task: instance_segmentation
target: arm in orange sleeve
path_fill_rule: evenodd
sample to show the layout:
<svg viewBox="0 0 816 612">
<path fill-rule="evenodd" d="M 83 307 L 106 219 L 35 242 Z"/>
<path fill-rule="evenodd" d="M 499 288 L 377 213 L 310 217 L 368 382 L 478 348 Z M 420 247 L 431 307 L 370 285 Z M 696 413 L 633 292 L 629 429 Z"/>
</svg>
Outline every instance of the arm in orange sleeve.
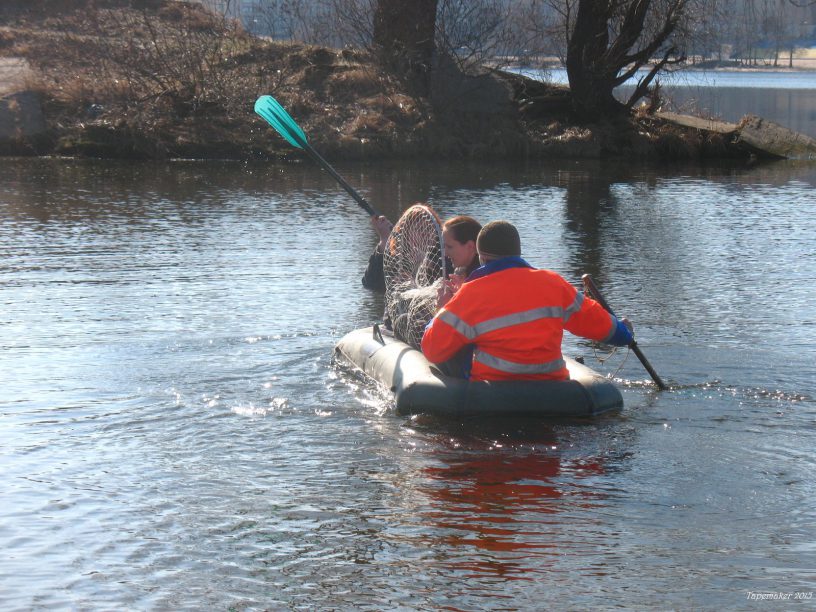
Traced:
<svg viewBox="0 0 816 612">
<path fill-rule="evenodd" d="M 562 277 L 560 278 L 563 303 L 567 314 L 564 326 L 566 330 L 573 334 L 596 341 L 605 342 L 612 338 L 617 328 L 617 319 L 609 313 L 596 301 L 578 292 L 576 288 Z"/>
<path fill-rule="evenodd" d="M 574 334 L 596 341 L 604 341 L 614 333 L 617 321 L 598 303 L 588 297 L 584 297 L 579 310 L 572 314 L 565 324 L 565 329 Z"/>
<path fill-rule="evenodd" d="M 580 303 L 580 308 L 565 322 L 565 328 L 572 333 L 593 340 L 617 346 L 626 346 L 631 344 L 634 339 L 630 329 L 620 320 L 606 310 L 598 302 L 586 296 L 576 298 Z M 577 296 L 581 295 L 573 288 Z"/>
<path fill-rule="evenodd" d="M 450 359 L 469 343 L 468 339 L 445 320 L 455 316 L 443 307 L 430 322 L 426 328 L 421 343 L 422 352 L 430 362 L 438 364 Z"/>
</svg>

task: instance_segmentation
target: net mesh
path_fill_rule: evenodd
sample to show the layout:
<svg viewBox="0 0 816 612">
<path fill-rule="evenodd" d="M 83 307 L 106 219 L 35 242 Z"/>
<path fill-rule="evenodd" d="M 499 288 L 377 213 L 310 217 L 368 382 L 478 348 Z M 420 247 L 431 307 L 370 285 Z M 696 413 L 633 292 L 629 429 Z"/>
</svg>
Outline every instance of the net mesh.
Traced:
<svg viewBox="0 0 816 612">
<path fill-rule="evenodd" d="M 437 292 L 445 273 L 445 259 L 441 228 L 436 215 L 426 206 L 414 205 L 403 214 L 392 229 L 384 255 L 384 264 L 386 313 L 391 322 L 395 336 L 414 347 L 419 348 L 426 324 L 435 315 Z"/>
</svg>

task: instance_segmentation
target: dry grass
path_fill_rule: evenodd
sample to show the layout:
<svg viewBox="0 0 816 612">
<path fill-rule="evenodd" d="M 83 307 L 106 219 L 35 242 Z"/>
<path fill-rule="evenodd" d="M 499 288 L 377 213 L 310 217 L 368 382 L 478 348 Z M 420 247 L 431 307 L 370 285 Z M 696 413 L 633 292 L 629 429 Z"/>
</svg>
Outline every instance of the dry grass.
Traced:
<svg viewBox="0 0 816 612">
<path fill-rule="evenodd" d="M 261 94 L 273 94 L 307 132 L 313 145 L 328 156 L 375 157 L 386 155 L 489 155 L 494 146 L 481 143 L 484 138 L 504 140 L 505 133 L 486 134 L 483 116 L 456 117 L 455 124 L 447 119 L 443 126 L 434 123 L 434 111 L 428 101 L 408 95 L 398 75 L 386 73 L 364 52 L 270 42 L 248 36 L 237 24 L 203 11 L 199 4 L 161 0 L 86 2 L 64 1 L 60 13 L 44 12 L 40 19 L 19 19 L 11 25 L 17 32 L 0 52 L 25 56 L 38 71 L 48 120 L 54 131 L 56 153 L 161 157 L 276 156 L 293 154 L 290 148 L 251 112 L 254 101 Z M 518 125 L 510 140 L 519 140 Z M 498 150 L 509 149 L 499 142 Z"/>
<path fill-rule="evenodd" d="M 336 72 L 328 78 L 326 84 L 327 92 L 331 95 L 337 97 L 345 96 L 352 92 L 356 92 L 359 96 L 364 97 L 374 95 L 382 90 L 382 84 L 377 73 L 368 67 L 362 67 L 358 66 Z"/>
<path fill-rule="evenodd" d="M 261 94 L 274 94 L 307 133 L 311 143 L 327 157 L 378 158 L 399 156 L 496 158 L 531 155 L 559 157 L 642 156 L 695 157 L 712 146 L 678 129 L 628 125 L 575 127 L 571 122 L 569 91 L 505 74 L 512 85 L 515 105 L 504 105 L 501 111 L 460 112 L 458 107 L 435 108 L 427 99 L 411 96 L 398 75 L 383 71 L 365 52 L 266 41 L 249 36 L 236 22 L 206 12 L 199 3 L 173 0 L 0 0 L 0 58 L 23 58 L 33 69 L 25 79 L 26 87 L 40 91 L 51 137 L 48 153 L 116 157 L 281 157 L 297 154 L 251 111 L 254 101 Z"/>
<path fill-rule="evenodd" d="M 184 142 L 200 141 L 202 151 L 212 139 L 227 141 L 231 136 L 245 146 L 249 112 L 253 101 L 261 93 L 275 93 L 285 88 L 298 69 L 305 70 L 314 65 L 315 52 L 297 46 L 274 44 L 251 37 L 235 22 L 207 12 L 198 3 L 161 0 L 128 3 L 109 0 L 103 3 L 67 2 L 42 13 L 38 21 L 37 11 L 21 12 L 0 39 L 0 55 L 26 58 L 38 75 L 37 89 L 43 94 L 47 116 L 57 132 L 62 152 L 72 152 L 76 142 L 89 142 L 82 134 L 90 126 L 117 131 L 124 141 L 139 133 L 139 141 L 152 140 L 156 145 L 148 147 L 150 156 L 168 156 L 191 153 L 178 147 L 175 132 L 185 132 Z M 198 131 L 198 138 L 188 136 Z"/>
</svg>

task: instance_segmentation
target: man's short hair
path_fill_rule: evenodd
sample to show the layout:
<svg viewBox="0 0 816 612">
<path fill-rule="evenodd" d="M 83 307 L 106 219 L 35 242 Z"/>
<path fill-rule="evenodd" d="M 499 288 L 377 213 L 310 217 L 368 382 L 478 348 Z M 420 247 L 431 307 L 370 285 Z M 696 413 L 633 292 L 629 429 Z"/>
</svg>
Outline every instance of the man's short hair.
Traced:
<svg viewBox="0 0 816 612">
<path fill-rule="evenodd" d="M 477 250 L 480 256 L 485 260 L 490 260 L 510 256 L 521 256 L 520 238 L 517 229 L 510 223 L 506 221 L 493 221 L 486 224 L 479 233 L 477 239 Z"/>
</svg>

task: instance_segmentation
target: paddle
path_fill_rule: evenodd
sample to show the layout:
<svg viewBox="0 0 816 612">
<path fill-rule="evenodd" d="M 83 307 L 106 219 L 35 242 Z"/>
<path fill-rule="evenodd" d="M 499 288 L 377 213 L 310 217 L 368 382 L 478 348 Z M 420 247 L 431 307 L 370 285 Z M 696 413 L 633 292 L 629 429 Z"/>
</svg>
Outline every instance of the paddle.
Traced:
<svg viewBox="0 0 816 612">
<path fill-rule="evenodd" d="M 653 380 L 660 390 L 665 390 L 668 388 L 653 368 L 641 351 L 634 338 L 629 346 L 641 362 Z M 584 284 L 591 296 L 605 309 L 614 316 L 616 316 L 597 287 L 589 274 L 584 274 L 582 277 Z"/>
<path fill-rule="evenodd" d="M 370 216 L 375 217 L 379 216 L 378 212 L 347 183 L 331 166 L 327 161 L 314 150 L 308 142 L 305 134 L 288 113 L 274 98 L 268 95 L 262 95 L 256 101 L 254 107 L 255 112 L 265 120 L 286 140 L 295 147 L 303 150 L 308 154 L 334 178 Z"/>
</svg>

